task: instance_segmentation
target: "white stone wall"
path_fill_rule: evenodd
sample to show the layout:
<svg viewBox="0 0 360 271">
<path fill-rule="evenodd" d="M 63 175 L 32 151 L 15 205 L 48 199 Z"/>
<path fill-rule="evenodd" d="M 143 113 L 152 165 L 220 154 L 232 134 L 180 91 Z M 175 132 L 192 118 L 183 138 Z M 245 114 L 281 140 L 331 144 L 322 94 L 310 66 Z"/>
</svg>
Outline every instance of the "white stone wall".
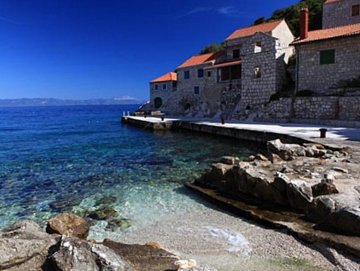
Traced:
<svg viewBox="0 0 360 271">
<path fill-rule="evenodd" d="M 316 93 L 328 95 L 339 91 L 331 88 L 341 80 L 346 80 L 356 78 L 360 75 L 360 35 L 344 38 L 333 39 L 326 41 L 316 42 L 298 45 L 298 65 L 297 77 L 298 76 L 297 90 L 311 90 L 316 92 Z M 330 64 L 320 65 L 320 50 L 329 50 L 334 48 L 335 52 L 335 64 Z"/>
<path fill-rule="evenodd" d="M 356 17 L 351 16 L 351 9 L 353 5 L 360 4 L 360 0 L 340 0 L 328 4 L 324 4 L 323 9 L 323 18 L 322 27 L 323 29 L 327 28 L 331 28 L 341 26 L 352 24 L 360 23 L 360 16 L 354 16 Z"/>
</svg>

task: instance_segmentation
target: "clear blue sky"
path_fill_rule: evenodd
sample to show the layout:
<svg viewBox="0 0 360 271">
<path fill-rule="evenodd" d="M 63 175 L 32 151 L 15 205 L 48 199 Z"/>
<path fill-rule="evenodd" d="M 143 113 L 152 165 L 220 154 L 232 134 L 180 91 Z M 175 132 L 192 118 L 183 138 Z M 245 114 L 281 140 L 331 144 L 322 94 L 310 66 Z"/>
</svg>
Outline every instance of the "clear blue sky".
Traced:
<svg viewBox="0 0 360 271">
<path fill-rule="evenodd" d="M 298 2 L 294 0 L 278 0 L 274 1 L 264 0 L 167 0 L 0 0 L 0 98 L 47 97 L 72 99 L 103 98 L 130 96 L 145 100 L 148 99 L 148 81 L 173 69 L 183 61 L 209 43 L 221 41 L 237 28 L 252 24 L 255 19 L 261 16 L 269 17 L 274 10 Z"/>
</svg>

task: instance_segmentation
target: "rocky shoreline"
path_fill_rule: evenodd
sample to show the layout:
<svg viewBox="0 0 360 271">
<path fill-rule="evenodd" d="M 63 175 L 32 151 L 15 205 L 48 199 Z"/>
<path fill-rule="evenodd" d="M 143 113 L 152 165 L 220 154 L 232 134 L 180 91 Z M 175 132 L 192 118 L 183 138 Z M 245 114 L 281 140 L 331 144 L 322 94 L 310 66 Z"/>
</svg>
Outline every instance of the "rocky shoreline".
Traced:
<svg viewBox="0 0 360 271">
<path fill-rule="evenodd" d="M 49 221 L 47 225 L 46 232 L 36 223 L 28 220 L 20 221 L 1 231 L 0 234 L 0 270 L 18 271 L 29 270 L 43 270 L 47 271 L 54 270 L 62 271 L 79 270 L 137 271 L 144 270 L 152 271 L 167 270 L 171 270 L 194 271 L 198 270 L 207 271 L 213 271 L 216 269 L 200 266 L 196 266 L 196 260 L 182 260 L 176 255 L 164 249 L 156 242 L 149 242 L 144 245 L 130 244 L 126 244 L 106 239 L 102 242 L 96 242 L 92 240 L 86 240 L 89 230 L 89 226 L 85 219 L 70 213 L 61 213 Z"/>
<path fill-rule="evenodd" d="M 266 221 L 275 224 L 300 232 L 305 228 L 311 233 L 308 239 L 315 238 L 316 241 L 327 241 L 332 244 L 337 244 L 360 258 L 360 247 L 358 247 L 360 232 L 360 191 L 358 183 L 358 165 L 357 157 L 353 156 L 350 148 L 340 149 L 328 148 L 322 145 L 313 143 L 303 144 L 283 144 L 279 139 L 267 142 L 267 153 L 250 156 L 245 162 L 236 157 L 224 157 L 217 162 L 213 164 L 212 168 L 188 186 L 205 194 L 210 198 L 229 203 L 231 199 L 235 207 L 237 200 L 253 204 L 262 207 L 250 212 L 260 219 L 264 217 L 263 210 L 273 210 L 272 215 L 267 217 Z M 280 217 L 287 212 L 292 212 L 299 215 Z"/>
</svg>

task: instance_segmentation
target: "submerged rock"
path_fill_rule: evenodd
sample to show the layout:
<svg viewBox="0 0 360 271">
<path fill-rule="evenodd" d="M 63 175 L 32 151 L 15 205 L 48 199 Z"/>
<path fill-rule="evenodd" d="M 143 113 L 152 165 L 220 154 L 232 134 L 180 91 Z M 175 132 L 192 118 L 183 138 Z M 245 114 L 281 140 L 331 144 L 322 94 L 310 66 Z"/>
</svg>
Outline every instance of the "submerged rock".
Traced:
<svg viewBox="0 0 360 271">
<path fill-rule="evenodd" d="M 118 215 L 119 215 L 117 211 L 111 207 L 105 206 L 103 206 L 94 211 L 91 211 L 88 215 L 89 218 L 97 220 L 110 220 L 110 219 L 118 217 Z"/>
<path fill-rule="evenodd" d="M 69 213 L 65 212 L 60 214 L 49 220 L 48 225 L 47 223 L 46 231 L 51 234 L 54 233 L 68 236 L 80 238 L 84 239 L 88 236 L 89 230 L 89 226 L 86 220 L 76 215 Z"/>
<path fill-rule="evenodd" d="M 130 219 L 122 218 L 116 218 L 108 221 L 108 223 L 106 227 L 106 229 L 113 231 L 118 229 L 123 230 L 125 230 L 131 227 L 131 223 L 132 223 Z"/>
</svg>

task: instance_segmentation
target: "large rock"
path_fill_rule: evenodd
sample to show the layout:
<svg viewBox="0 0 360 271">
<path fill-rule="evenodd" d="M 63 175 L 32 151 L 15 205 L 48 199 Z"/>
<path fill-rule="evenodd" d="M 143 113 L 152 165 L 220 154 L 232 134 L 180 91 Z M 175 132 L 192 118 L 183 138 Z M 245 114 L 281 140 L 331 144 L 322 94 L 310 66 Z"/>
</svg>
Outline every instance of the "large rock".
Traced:
<svg viewBox="0 0 360 271">
<path fill-rule="evenodd" d="M 49 249 L 57 243 L 59 236 L 46 234 L 37 224 L 31 221 L 20 221 L 2 231 L 0 241 L 0 270 L 18 271 L 29 270 L 41 270 L 43 264 L 47 257 Z"/>
<path fill-rule="evenodd" d="M 295 209 L 302 210 L 307 210 L 309 207 L 313 199 L 312 190 L 311 186 L 309 184 L 302 180 L 291 180 L 287 187 L 287 199 L 290 206 Z"/>
<path fill-rule="evenodd" d="M 303 146 L 296 144 L 284 144 L 278 139 L 275 140 L 267 142 L 267 148 L 269 153 L 271 154 L 275 154 L 279 155 L 282 159 L 287 161 L 292 160 L 293 160 L 298 156 L 306 156 L 305 148 Z"/>
<path fill-rule="evenodd" d="M 213 163 L 211 170 L 205 173 L 199 178 L 195 181 L 197 183 L 201 185 L 208 186 L 214 188 L 221 187 L 222 182 L 226 179 L 225 177 L 226 173 L 234 167 L 235 166 L 221 163 L 215 163 L 214 165 Z"/>
<path fill-rule="evenodd" d="M 360 208 L 359 206 L 357 207 L 348 207 L 342 208 L 332 213 L 328 218 L 326 222 L 329 225 L 338 231 L 347 234 L 360 236 Z"/>
<path fill-rule="evenodd" d="M 48 265 L 53 267 L 57 270 L 61 271 L 94 270 L 128 271 L 135 270 L 130 267 L 131 266 L 113 251 L 107 247 L 101 244 L 96 244 L 81 240 L 63 236 L 58 248 L 56 252 L 51 255 L 48 261 Z"/>
<path fill-rule="evenodd" d="M 48 225 L 47 223 L 46 231 L 51 234 L 54 233 L 74 237 L 85 239 L 87 238 L 89 231 L 89 226 L 86 220 L 76 215 L 69 213 L 65 212 L 60 214 L 49 220 Z"/>
<path fill-rule="evenodd" d="M 147 245 L 128 245 L 106 239 L 103 242 L 103 244 L 111 249 L 118 255 L 123 259 L 130 263 L 134 270 L 142 271 L 143 270 L 149 271 L 172 270 L 177 270 L 175 263 L 179 258 L 175 255 L 161 248 L 156 247 Z"/>
<path fill-rule="evenodd" d="M 335 211 L 336 206 L 336 202 L 331 197 L 327 196 L 321 196 L 314 198 L 314 199 L 309 207 L 306 211 L 306 216 L 311 219 L 318 223 L 322 223 L 327 220 L 331 213 Z"/>
</svg>

